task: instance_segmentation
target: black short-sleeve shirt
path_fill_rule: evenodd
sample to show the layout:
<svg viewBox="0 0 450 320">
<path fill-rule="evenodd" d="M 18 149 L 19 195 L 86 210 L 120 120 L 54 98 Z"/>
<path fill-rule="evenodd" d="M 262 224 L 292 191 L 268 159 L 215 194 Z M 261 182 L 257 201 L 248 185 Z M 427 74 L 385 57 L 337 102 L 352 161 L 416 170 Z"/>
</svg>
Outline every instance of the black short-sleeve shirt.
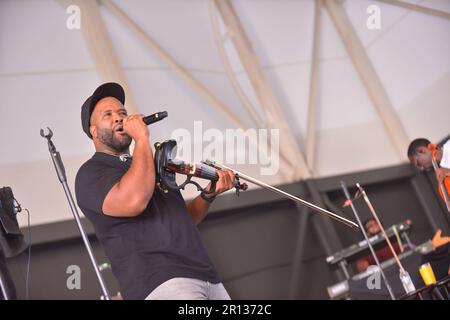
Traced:
<svg viewBox="0 0 450 320">
<path fill-rule="evenodd" d="M 139 215 L 135 217 L 114 217 L 103 214 L 102 210 L 103 202 L 110 189 L 117 183 L 130 167 L 132 159 L 123 162 L 118 157 L 97 151 L 90 160 L 82 165 L 77 174 L 75 185 L 76 195 L 78 205 L 88 219 L 92 222 L 98 238 L 102 244 L 106 254 L 111 263 L 112 271 L 119 283 L 122 296 L 126 299 L 143 299 L 160 284 L 174 277 L 182 277 L 195 278 L 215 283 L 220 282 L 217 272 L 203 245 L 197 228 L 187 208 L 180 192 L 171 191 L 165 193 L 156 188 L 145 210 Z"/>
</svg>

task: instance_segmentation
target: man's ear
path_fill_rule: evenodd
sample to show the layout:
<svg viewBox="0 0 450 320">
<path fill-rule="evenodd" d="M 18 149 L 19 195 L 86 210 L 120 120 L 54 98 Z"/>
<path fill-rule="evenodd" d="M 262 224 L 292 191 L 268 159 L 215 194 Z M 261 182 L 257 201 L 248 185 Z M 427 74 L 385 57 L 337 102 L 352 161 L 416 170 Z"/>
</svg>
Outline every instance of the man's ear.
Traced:
<svg viewBox="0 0 450 320">
<path fill-rule="evenodd" d="M 92 125 L 89 127 L 89 131 L 91 135 L 93 138 L 96 137 L 97 137 L 96 131 L 96 127 Z"/>
</svg>

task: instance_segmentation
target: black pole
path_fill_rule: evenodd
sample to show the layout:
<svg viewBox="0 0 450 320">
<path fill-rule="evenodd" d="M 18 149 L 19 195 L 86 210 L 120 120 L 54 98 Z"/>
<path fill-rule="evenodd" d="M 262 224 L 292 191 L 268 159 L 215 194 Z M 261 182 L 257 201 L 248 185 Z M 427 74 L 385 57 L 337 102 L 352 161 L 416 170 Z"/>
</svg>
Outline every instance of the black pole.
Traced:
<svg viewBox="0 0 450 320">
<path fill-rule="evenodd" d="M 289 299 L 298 299 L 300 288 L 300 282 L 303 264 L 303 260 L 305 249 L 305 240 L 307 232 L 308 220 L 310 215 L 308 207 L 296 204 L 296 209 L 298 213 L 300 213 L 298 233 L 297 236 L 297 240 L 294 253 L 292 267 L 290 282 L 289 293 Z"/>
<path fill-rule="evenodd" d="M 98 265 L 91 246 L 87 236 L 81 223 L 80 217 L 72 195 L 68 185 L 64 166 L 60 154 L 56 149 L 51 139 L 53 135 L 52 131 L 47 127 L 49 131 L 48 135 L 44 135 L 44 131 L 45 130 L 41 129 L 40 133 L 42 137 L 46 138 L 48 142 L 48 146 L 55 169 L 60 182 L 62 183 L 65 194 L 81 235 L 85 246 L 99 282 L 105 300 L 110 300 L 110 296 L 109 294 L 103 278 L 99 270 Z"/>
</svg>

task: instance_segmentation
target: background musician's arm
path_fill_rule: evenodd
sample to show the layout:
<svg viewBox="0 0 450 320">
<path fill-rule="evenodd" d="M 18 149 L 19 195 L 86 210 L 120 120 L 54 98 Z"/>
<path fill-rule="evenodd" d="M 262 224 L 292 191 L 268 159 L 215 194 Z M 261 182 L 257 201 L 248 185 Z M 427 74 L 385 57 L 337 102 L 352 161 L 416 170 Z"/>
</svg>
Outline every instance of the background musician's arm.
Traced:
<svg viewBox="0 0 450 320">
<path fill-rule="evenodd" d="M 446 177 L 450 177 L 450 169 L 442 167 L 441 167 L 435 170 L 436 177 L 439 182 L 443 182 Z"/>
</svg>

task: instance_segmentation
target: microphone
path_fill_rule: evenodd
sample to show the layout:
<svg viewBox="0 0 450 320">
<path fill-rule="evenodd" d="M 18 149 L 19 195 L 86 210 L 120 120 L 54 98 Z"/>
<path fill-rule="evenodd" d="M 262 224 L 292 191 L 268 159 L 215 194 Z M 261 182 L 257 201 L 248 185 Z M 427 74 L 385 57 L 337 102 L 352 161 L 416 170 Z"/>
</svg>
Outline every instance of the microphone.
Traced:
<svg viewBox="0 0 450 320">
<path fill-rule="evenodd" d="M 163 119 L 168 116 L 168 112 L 166 111 L 161 111 L 163 112 L 158 112 L 148 116 L 144 117 L 143 120 L 146 125 L 149 125 L 159 121 Z"/>
</svg>

